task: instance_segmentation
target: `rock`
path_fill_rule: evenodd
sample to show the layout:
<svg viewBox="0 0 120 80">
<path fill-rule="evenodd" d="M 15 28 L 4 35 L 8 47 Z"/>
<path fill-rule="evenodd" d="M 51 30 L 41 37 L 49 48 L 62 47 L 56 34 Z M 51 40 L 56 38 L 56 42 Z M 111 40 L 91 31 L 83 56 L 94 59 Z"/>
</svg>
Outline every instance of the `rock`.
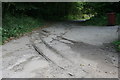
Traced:
<svg viewBox="0 0 120 80">
<path fill-rule="evenodd" d="M 73 74 L 72 73 L 68 73 L 68 75 L 73 76 Z"/>
<path fill-rule="evenodd" d="M 84 64 L 80 64 L 80 66 L 84 66 Z"/>
<path fill-rule="evenodd" d="M 91 66 L 91 64 L 88 64 L 88 66 Z"/>
<path fill-rule="evenodd" d="M 105 73 L 107 73 L 106 71 Z"/>
</svg>

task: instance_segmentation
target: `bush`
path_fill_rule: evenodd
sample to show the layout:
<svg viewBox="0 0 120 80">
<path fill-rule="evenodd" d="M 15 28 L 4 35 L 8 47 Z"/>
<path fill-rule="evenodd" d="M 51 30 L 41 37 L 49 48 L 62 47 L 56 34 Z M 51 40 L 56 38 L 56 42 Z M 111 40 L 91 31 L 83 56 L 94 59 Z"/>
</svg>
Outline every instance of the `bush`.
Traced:
<svg viewBox="0 0 120 80">
<path fill-rule="evenodd" d="M 20 36 L 27 32 L 33 31 L 31 30 L 38 27 L 40 27 L 42 24 L 43 26 L 43 21 L 42 20 L 31 18 L 33 17 L 23 16 L 17 17 L 9 15 L 7 15 L 3 18 L 3 22 L 2 29 L 0 29 L 2 32 L 2 43 L 3 43 L 10 38 L 15 38 Z"/>
<path fill-rule="evenodd" d="M 113 43 L 115 46 L 117 51 L 120 51 L 120 41 L 114 41 Z"/>
<path fill-rule="evenodd" d="M 103 17 L 103 15 L 99 16 L 101 15 L 93 17 L 89 20 L 83 23 L 83 25 L 87 25 L 96 26 L 105 26 L 109 23 L 107 23 L 108 19 L 107 21 L 107 16 L 106 13 Z M 120 25 L 120 14 L 118 12 L 116 15 L 116 25 Z"/>
</svg>

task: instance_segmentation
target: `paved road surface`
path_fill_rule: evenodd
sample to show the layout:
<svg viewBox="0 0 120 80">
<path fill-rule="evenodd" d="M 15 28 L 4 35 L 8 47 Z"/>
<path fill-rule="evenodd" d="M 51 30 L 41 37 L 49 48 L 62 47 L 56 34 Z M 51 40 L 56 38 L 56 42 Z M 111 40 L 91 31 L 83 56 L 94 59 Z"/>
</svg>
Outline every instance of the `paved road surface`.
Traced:
<svg viewBox="0 0 120 80">
<path fill-rule="evenodd" d="M 118 76 L 118 53 L 113 49 L 111 44 L 108 44 L 118 38 L 117 28 L 119 28 L 117 26 L 105 27 L 82 26 L 78 25 L 80 24 L 65 22 L 59 22 L 41 30 L 33 31 L 33 33 L 16 40 L 12 40 L 12 41 L 4 45 L 3 46 L 2 56 L 3 58 L 3 69 L 2 67 L 3 73 L 3 77 L 6 78 L 117 78 Z"/>
</svg>

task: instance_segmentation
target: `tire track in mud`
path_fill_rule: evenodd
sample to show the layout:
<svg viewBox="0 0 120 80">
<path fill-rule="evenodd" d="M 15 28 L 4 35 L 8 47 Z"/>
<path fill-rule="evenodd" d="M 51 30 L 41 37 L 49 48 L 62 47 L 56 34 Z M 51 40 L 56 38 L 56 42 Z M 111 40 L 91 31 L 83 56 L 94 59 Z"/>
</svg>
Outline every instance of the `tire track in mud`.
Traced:
<svg viewBox="0 0 120 80">
<path fill-rule="evenodd" d="M 48 47 L 51 50 L 63 58 L 69 61 L 72 63 L 74 63 L 66 57 L 62 55 L 60 52 L 51 46 L 47 42 L 44 41 L 41 36 L 45 36 L 47 37 L 52 34 L 50 34 L 50 31 L 47 31 L 47 30 L 41 30 L 42 32 L 38 32 L 39 33 L 39 37 L 40 39 L 46 45 L 46 47 Z M 60 36 L 62 36 L 65 35 L 71 28 L 66 28 L 66 31 L 65 32 L 60 34 Z M 65 26 L 67 26 L 67 27 L 71 25 L 68 25 L 68 24 L 64 24 Z M 55 40 L 52 38 L 52 41 L 50 41 L 52 43 L 52 41 Z M 70 42 L 72 42 L 72 40 Z M 43 33 L 43 32 L 45 32 Z M 47 34 L 49 34 L 47 35 Z M 63 25 L 63 24 L 62 24 Z"/>
<path fill-rule="evenodd" d="M 73 62 L 64 56 L 57 50 L 44 41 L 41 37 L 39 37 L 40 39 L 46 46 L 47 47 L 58 55 L 67 60 L 73 63 Z M 41 36 L 40 33 L 39 36 Z"/>
<path fill-rule="evenodd" d="M 52 60 L 55 60 L 51 58 L 53 57 L 50 57 L 50 59 L 48 54 L 50 53 L 45 53 L 45 55 L 43 51 L 42 53 L 42 50 L 36 45 L 32 39 L 31 38 L 31 43 L 36 52 L 40 54 L 44 59 L 50 63 L 50 65 L 52 65 L 57 66 L 55 67 L 62 69 L 60 70 L 65 70 L 63 71 L 65 75 L 66 74 L 72 77 L 75 77 L 76 76 L 74 72 L 74 71 L 71 72 L 70 68 L 71 70 L 73 67 L 73 70 L 75 69 L 73 65 L 74 63 L 65 57 L 58 51 L 51 46 L 42 39 L 42 37 L 40 37 L 42 35 L 38 34 L 40 36 L 38 36 L 40 39 L 41 40 L 40 44 L 44 44 L 48 50 L 52 51 L 53 52 L 53 56 L 54 54 L 57 58 L 58 55 L 58 61 L 59 61 L 59 62 L 57 62 Z M 80 68 L 80 71 L 82 71 L 86 74 L 88 74 L 88 72 L 83 69 Z M 65 61 L 66 62 L 67 60 L 67 63 L 64 63 L 64 65 L 62 65 L 59 63 L 60 61 L 61 63 L 61 61 Z M 69 66 L 71 67 L 68 67 Z"/>
<path fill-rule="evenodd" d="M 44 54 L 34 43 L 34 42 L 30 37 L 30 40 L 31 44 L 36 52 L 41 55 L 44 59 L 50 63 L 54 64 L 55 65 L 61 69 L 65 70 L 64 69 L 64 68 L 58 65 L 53 61 Z"/>
</svg>

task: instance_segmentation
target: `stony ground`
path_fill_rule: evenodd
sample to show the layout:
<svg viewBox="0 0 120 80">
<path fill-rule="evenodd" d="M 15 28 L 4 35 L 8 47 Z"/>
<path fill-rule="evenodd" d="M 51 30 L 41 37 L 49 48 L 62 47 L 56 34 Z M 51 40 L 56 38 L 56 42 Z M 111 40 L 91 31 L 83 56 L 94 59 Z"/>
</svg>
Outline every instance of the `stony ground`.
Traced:
<svg viewBox="0 0 120 80">
<path fill-rule="evenodd" d="M 33 33 L 16 40 L 12 40 L 12 41 L 2 46 L 3 47 L 2 51 L 3 65 L 2 64 L 3 68 L 2 67 L 3 74 L 2 74 L 4 78 L 118 78 L 118 53 L 114 50 L 112 45 L 108 43 L 110 43 L 118 38 L 117 28 L 119 27 L 115 26 L 111 26 L 111 27 L 106 26 L 102 27 L 86 26 L 80 26 L 80 25 L 76 23 L 63 22 L 59 22 L 52 25 L 47 28 L 40 30 L 33 31 Z"/>
</svg>

